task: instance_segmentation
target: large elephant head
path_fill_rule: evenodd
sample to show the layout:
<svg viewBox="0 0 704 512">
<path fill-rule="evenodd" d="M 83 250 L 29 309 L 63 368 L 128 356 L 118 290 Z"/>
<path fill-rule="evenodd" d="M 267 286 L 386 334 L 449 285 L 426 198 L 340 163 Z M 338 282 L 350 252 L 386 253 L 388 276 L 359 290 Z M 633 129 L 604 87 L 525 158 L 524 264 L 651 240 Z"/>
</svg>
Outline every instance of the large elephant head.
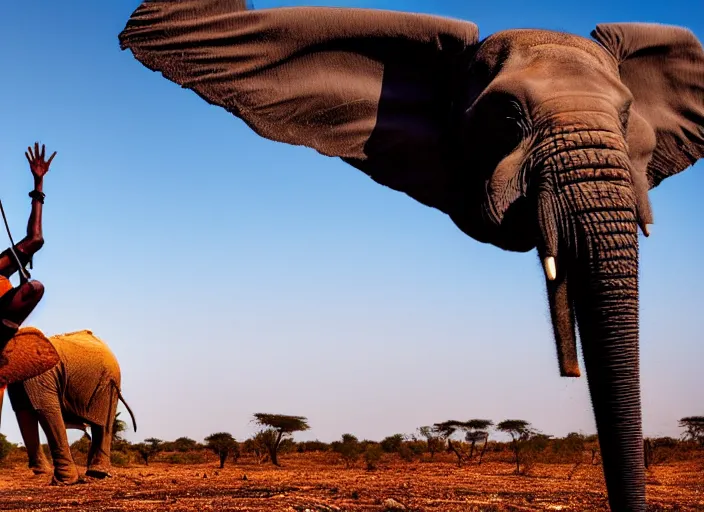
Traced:
<svg viewBox="0 0 704 512">
<path fill-rule="evenodd" d="M 609 500 L 613 510 L 645 510 L 645 498 L 639 374 L 638 225 L 647 236 L 652 217 L 647 191 L 704 156 L 704 50 L 693 34 L 682 27 L 627 23 L 599 25 L 589 38 L 542 30 L 513 30 L 496 33 L 480 42 L 475 24 L 440 17 L 385 11 L 331 8 L 286 8 L 248 11 L 242 0 L 184 0 L 180 1 L 145 1 L 132 15 L 120 37 L 121 49 L 129 49 L 142 64 L 237 116 L 261 136 L 274 140 L 313 148 L 325 155 L 339 157 L 380 183 L 446 213 L 463 232 L 477 240 L 511 251 L 536 250 L 544 266 L 561 376 L 579 376 L 575 330 L 578 326 L 603 458 Z"/>
</svg>

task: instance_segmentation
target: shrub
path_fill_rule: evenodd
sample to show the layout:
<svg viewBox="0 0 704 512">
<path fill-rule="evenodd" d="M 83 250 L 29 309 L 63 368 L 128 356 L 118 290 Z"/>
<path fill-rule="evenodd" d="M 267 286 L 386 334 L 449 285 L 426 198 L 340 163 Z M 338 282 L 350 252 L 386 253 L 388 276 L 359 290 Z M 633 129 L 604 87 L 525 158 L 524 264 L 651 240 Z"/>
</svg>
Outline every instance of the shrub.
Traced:
<svg viewBox="0 0 704 512">
<path fill-rule="evenodd" d="M 367 470 L 373 470 L 377 468 L 380 461 L 383 455 L 383 450 L 379 444 L 373 443 L 372 445 L 371 443 L 366 446 L 364 453 L 364 458 L 366 465 Z"/>
<path fill-rule="evenodd" d="M 268 431 L 263 431 L 258 433 L 253 437 L 245 440 L 242 446 L 242 452 L 248 454 L 252 454 L 259 463 L 265 462 L 269 457 L 266 443 L 268 435 Z"/>
<path fill-rule="evenodd" d="M 407 462 L 410 462 L 414 460 L 416 455 L 409 445 L 409 443 L 403 443 L 398 447 L 397 452 L 401 459 Z"/>
<path fill-rule="evenodd" d="M 383 451 L 389 453 L 397 453 L 403 443 L 404 439 L 403 434 L 394 434 L 383 439 L 380 444 Z"/>
<path fill-rule="evenodd" d="M 302 442 L 297 443 L 297 450 L 299 453 L 310 452 L 322 452 L 330 450 L 330 445 L 326 443 L 316 440 L 312 441 L 308 441 Z"/>
<path fill-rule="evenodd" d="M 111 451 L 111 457 L 110 455 L 111 464 L 115 466 L 122 467 L 128 466 L 132 462 L 132 458 L 130 454 L 126 452 L 118 451 Z"/>
<path fill-rule="evenodd" d="M 201 451 L 193 451 L 189 452 L 179 452 L 173 453 L 166 455 L 161 458 L 166 462 L 173 464 L 201 464 L 209 461 L 208 460 L 205 452 Z"/>
<path fill-rule="evenodd" d="M 0 461 L 5 460 L 17 447 L 17 445 L 8 441 L 5 435 L 0 434 Z"/>
<path fill-rule="evenodd" d="M 573 432 L 568 434 L 565 438 L 557 438 L 552 441 L 552 452 L 556 455 L 559 462 L 572 462 L 574 463 L 581 462 L 584 450 L 585 450 L 585 436 L 578 433 Z"/>
<path fill-rule="evenodd" d="M 172 442 L 173 451 L 175 451 L 183 453 L 195 450 L 200 448 L 199 443 L 191 438 L 185 437 L 181 437 Z"/>
<path fill-rule="evenodd" d="M 89 450 L 91 441 L 89 437 L 84 433 L 81 438 L 70 445 L 70 451 L 82 454 L 87 454 Z"/>
<path fill-rule="evenodd" d="M 296 442 L 289 438 L 285 438 L 280 442 L 278 452 L 286 454 L 287 453 L 292 453 L 296 451 Z"/>
<path fill-rule="evenodd" d="M 536 463 L 540 460 L 542 455 L 550 444 L 550 436 L 542 434 L 533 434 L 530 438 L 519 441 L 521 457 L 520 460 L 522 468 L 517 472 L 521 474 L 526 475 L 529 475 Z"/>
<path fill-rule="evenodd" d="M 336 441 L 332 443 L 333 452 L 339 453 L 347 468 L 350 468 L 353 463 L 357 461 L 360 455 L 361 451 L 360 445 L 358 440 L 353 434 L 343 434 L 341 440 L 342 441 Z"/>
</svg>

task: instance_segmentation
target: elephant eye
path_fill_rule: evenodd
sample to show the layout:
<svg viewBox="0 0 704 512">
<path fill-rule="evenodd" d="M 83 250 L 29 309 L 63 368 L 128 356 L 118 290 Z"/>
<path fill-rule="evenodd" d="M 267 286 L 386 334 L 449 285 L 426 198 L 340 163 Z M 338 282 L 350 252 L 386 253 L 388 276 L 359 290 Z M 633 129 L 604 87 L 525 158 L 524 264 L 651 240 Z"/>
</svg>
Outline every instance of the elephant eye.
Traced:
<svg viewBox="0 0 704 512">
<path fill-rule="evenodd" d="M 467 111 L 467 115 L 465 119 L 466 135 L 465 143 L 472 149 L 468 152 L 474 163 L 479 165 L 483 174 L 487 176 L 492 173 L 499 162 L 515 150 L 529 132 L 529 124 L 519 101 L 509 95 L 501 93 L 494 93 L 481 99 Z"/>
<path fill-rule="evenodd" d="M 629 120 L 630 116 L 630 110 L 631 104 L 629 101 L 621 111 L 619 115 L 619 120 L 623 134 L 625 135 L 627 133 Z"/>
</svg>

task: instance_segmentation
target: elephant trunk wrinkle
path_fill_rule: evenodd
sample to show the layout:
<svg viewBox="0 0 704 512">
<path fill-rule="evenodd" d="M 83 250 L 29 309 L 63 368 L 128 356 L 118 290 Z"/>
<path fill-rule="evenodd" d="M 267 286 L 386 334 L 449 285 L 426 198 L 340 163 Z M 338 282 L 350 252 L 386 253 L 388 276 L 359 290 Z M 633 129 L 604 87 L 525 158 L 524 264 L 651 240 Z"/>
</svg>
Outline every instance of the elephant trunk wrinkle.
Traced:
<svg viewBox="0 0 704 512">
<path fill-rule="evenodd" d="M 576 244 L 573 267 L 569 269 L 571 294 L 581 341 L 589 388 L 595 415 L 607 487 L 612 510 L 645 510 L 645 478 L 642 451 L 642 427 L 639 370 L 638 253 L 637 216 L 633 189 L 608 182 L 583 182 L 578 188 L 568 184 L 565 196 L 569 201 Z"/>
<path fill-rule="evenodd" d="M 538 221 L 542 237 L 538 245 L 540 258 L 555 257 L 556 279 L 546 281 L 561 376 L 579 376 L 575 331 L 579 332 L 589 388 L 595 416 L 611 510 L 645 511 L 645 477 L 642 453 L 642 425 L 639 368 L 638 281 L 638 223 L 637 191 L 632 181 L 630 163 L 625 150 L 616 143 L 618 137 L 592 136 L 585 130 L 577 136 L 594 144 L 587 147 L 568 147 L 563 138 L 556 137 L 549 143 L 544 143 L 530 156 L 542 163 L 537 193 Z M 567 138 L 578 137 L 569 132 Z"/>
</svg>

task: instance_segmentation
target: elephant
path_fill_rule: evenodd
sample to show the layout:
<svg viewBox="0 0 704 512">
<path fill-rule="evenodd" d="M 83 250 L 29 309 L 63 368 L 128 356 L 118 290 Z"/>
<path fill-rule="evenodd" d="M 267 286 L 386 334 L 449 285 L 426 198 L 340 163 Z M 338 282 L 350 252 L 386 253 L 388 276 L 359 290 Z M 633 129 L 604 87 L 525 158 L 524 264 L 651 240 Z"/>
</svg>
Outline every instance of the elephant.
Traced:
<svg viewBox="0 0 704 512">
<path fill-rule="evenodd" d="M 682 27 L 649 23 L 606 23 L 597 25 L 589 37 L 543 29 L 509 29 L 481 38 L 474 22 L 438 16 L 385 10 L 320 7 L 251 8 L 242 0 L 146 0 L 134 10 L 117 39 L 145 67 L 237 117 L 260 136 L 277 142 L 309 147 L 326 156 L 340 158 L 378 183 L 442 212 L 467 236 L 509 252 L 536 252 L 543 269 L 560 376 L 580 377 L 576 340 L 579 336 L 600 446 L 609 505 L 617 511 L 645 511 L 646 505 L 639 356 L 639 229 L 647 238 L 654 220 L 648 193 L 665 179 L 686 170 L 704 156 L 704 48 L 692 31 Z"/>
<path fill-rule="evenodd" d="M 9 384 L 7 390 L 28 455 L 29 467 L 36 474 L 51 473 L 51 468 L 41 448 L 39 436 L 39 424 L 46 435 L 53 462 L 53 483 L 70 485 L 79 482 L 79 475 L 70 451 L 66 429 L 75 428 L 86 432 L 88 425 L 91 432 L 86 475 L 95 478 L 104 478 L 110 476 L 110 456 L 113 437 L 113 427 L 118 399 L 125 405 L 131 417 L 135 432 L 137 427 L 133 412 L 121 394 L 121 372 L 117 359 L 105 342 L 88 330 L 83 330 L 48 337 L 49 341 L 59 355 L 59 362 L 49 370 L 31 378 Z M 40 330 L 32 327 L 24 327 L 17 332 L 18 343 L 31 344 L 31 338 L 45 337 Z M 0 412 L 4 393 L 0 390 Z"/>
</svg>

